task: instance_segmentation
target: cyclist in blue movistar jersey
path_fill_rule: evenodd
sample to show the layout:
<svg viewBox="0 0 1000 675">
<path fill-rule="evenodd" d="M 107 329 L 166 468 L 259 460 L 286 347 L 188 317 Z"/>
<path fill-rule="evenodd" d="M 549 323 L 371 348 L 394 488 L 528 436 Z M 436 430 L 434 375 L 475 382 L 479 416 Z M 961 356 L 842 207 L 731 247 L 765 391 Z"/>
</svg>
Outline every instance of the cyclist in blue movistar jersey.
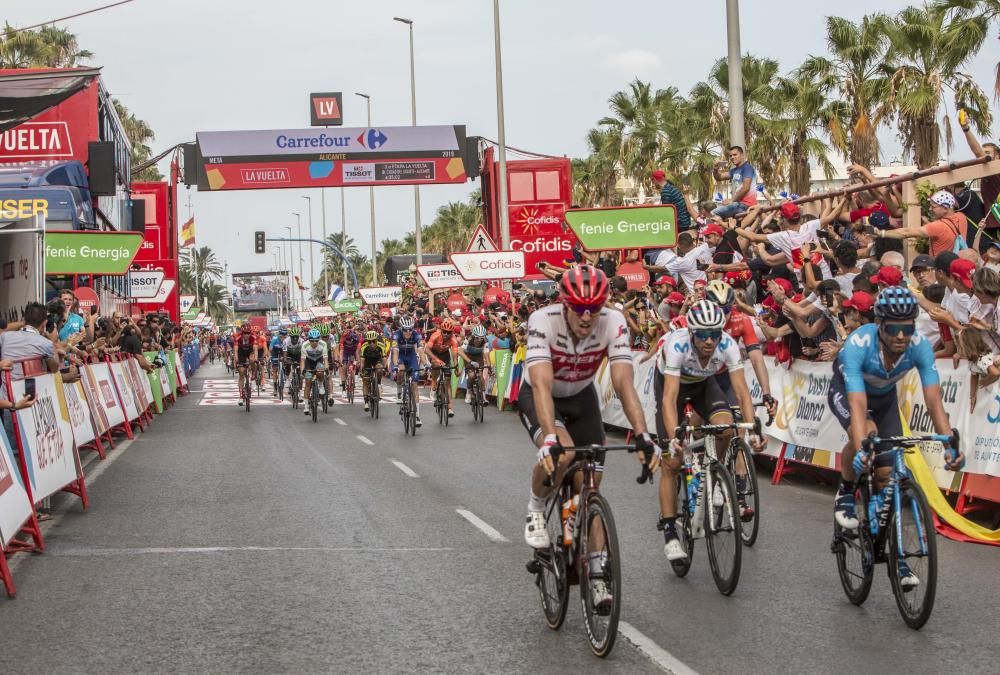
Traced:
<svg viewBox="0 0 1000 675">
<path fill-rule="evenodd" d="M 287 328 L 282 328 L 277 331 L 272 332 L 272 336 L 269 342 L 270 362 L 273 386 L 275 397 L 278 393 L 279 381 L 278 371 L 279 373 L 280 363 L 284 353 L 284 343 L 288 333 Z"/>
<path fill-rule="evenodd" d="M 855 481 L 857 474 L 854 459 L 865 437 L 872 431 L 881 436 L 899 436 L 903 434 L 895 384 L 914 368 L 918 371 L 928 412 L 938 434 L 951 435 L 952 431 L 942 401 L 932 345 L 914 329 L 919 307 L 911 291 L 901 287 L 888 287 L 880 293 L 875 305 L 876 323 L 862 326 L 849 335 L 834 364 L 834 372 L 828 394 L 828 404 L 849 437 L 842 456 L 842 478 L 835 502 L 835 519 L 842 528 L 854 530 L 860 525 L 855 512 Z M 880 490 L 891 474 L 891 457 L 887 454 L 875 459 L 875 483 Z M 957 470 L 964 464 L 964 457 L 956 446 L 946 456 L 946 469 Z M 909 572 L 900 576 L 911 586 L 920 582 Z M 860 463 L 862 468 L 868 464 L 869 458 L 863 457 Z"/>
<path fill-rule="evenodd" d="M 401 364 L 406 370 L 413 371 L 419 370 L 420 359 L 423 339 L 421 333 L 414 329 L 414 318 L 407 316 L 402 316 L 399 323 L 400 329 L 395 332 L 392 339 L 391 360 L 394 377 L 397 383 L 397 400 L 400 400 L 403 375 L 399 368 Z M 421 426 L 419 414 L 419 400 L 417 383 L 415 376 L 412 382 L 411 394 L 416 402 L 416 426 Z"/>
</svg>

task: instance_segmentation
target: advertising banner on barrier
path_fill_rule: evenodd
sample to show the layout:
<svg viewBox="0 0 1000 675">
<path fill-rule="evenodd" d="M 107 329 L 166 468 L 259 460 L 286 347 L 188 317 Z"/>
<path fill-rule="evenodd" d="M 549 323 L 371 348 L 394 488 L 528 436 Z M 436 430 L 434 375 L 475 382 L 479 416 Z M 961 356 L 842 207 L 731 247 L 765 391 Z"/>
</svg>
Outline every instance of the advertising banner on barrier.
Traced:
<svg viewBox="0 0 1000 675">
<path fill-rule="evenodd" d="M 358 289 L 362 298 L 367 305 L 382 304 L 396 304 L 400 301 L 402 294 L 402 286 L 388 286 L 386 287 L 380 287 L 362 288 Z"/>
<path fill-rule="evenodd" d="M 86 364 L 79 369 L 81 376 L 81 382 L 86 393 L 84 400 L 89 407 L 91 412 L 91 416 L 98 434 L 102 435 L 110 429 L 109 421 L 105 410 L 101 403 L 102 399 L 99 388 L 96 375 L 91 364 Z"/>
<path fill-rule="evenodd" d="M 36 404 L 15 413 L 21 447 L 25 450 L 25 456 L 32 495 L 38 502 L 78 479 L 77 468 L 79 464 L 73 439 L 73 431 L 69 417 L 61 379 L 56 379 L 58 375 L 46 374 L 35 378 Z M 24 396 L 25 380 L 19 380 L 12 383 L 12 400 L 18 400 Z"/>
<path fill-rule="evenodd" d="M 153 402 L 154 402 L 157 414 L 162 414 L 164 409 L 163 400 L 163 395 L 166 390 L 163 384 L 163 368 L 158 368 L 146 374 L 146 378 L 149 386 Z M 158 352 L 145 352 L 144 355 L 150 363 L 157 356 Z"/>
<path fill-rule="evenodd" d="M 113 428 L 119 425 L 124 424 L 126 420 L 124 411 L 116 396 L 111 373 L 107 363 L 96 363 L 89 366 L 95 378 L 98 400 L 103 408 L 108 422 L 109 428 Z"/>
<path fill-rule="evenodd" d="M 177 352 L 173 352 L 175 372 L 177 376 L 179 386 L 186 387 L 187 383 L 187 379 L 180 355 Z"/>
<path fill-rule="evenodd" d="M 847 440 L 847 434 L 841 427 L 836 418 L 829 410 L 827 396 L 832 376 L 832 365 L 828 362 L 795 361 L 791 369 L 772 367 L 768 369 L 771 389 L 779 403 L 778 411 L 769 433 L 783 442 L 807 448 L 816 448 L 840 452 Z"/>
<path fill-rule="evenodd" d="M 16 535 L 20 528 L 31 515 L 31 505 L 27 494 L 22 483 L 12 449 L 9 444 L 6 433 L 0 432 L 0 545 L 5 545 Z"/>
<path fill-rule="evenodd" d="M 108 365 L 116 386 L 119 399 L 128 421 L 134 421 L 139 415 L 139 411 L 137 408 L 135 397 L 132 391 L 130 383 L 127 379 L 124 372 L 124 365 L 120 362 L 113 362 Z"/>
<path fill-rule="evenodd" d="M 499 349 L 491 351 L 495 356 L 495 367 L 497 391 L 496 392 L 498 408 L 502 410 L 505 405 L 505 397 L 508 389 L 513 368 L 513 353 L 508 349 Z"/>
<path fill-rule="evenodd" d="M 129 358 L 123 361 L 125 369 L 125 375 L 129 378 L 136 401 L 137 406 L 141 412 L 145 412 L 151 404 L 151 395 L 146 391 L 149 386 L 148 381 L 141 373 L 141 369 L 134 358 Z"/>
<path fill-rule="evenodd" d="M 90 409 L 86 401 L 84 388 L 81 382 L 71 384 L 64 384 L 63 388 L 74 439 L 78 447 L 95 439 L 94 426 L 91 417 Z"/>
<path fill-rule="evenodd" d="M 167 378 L 168 390 L 173 397 L 176 402 L 177 388 L 177 376 L 175 364 L 174 351 L 170 349 L 170 351 L 165 352 L 165 365 L 163 369 Z"/>
</svg>

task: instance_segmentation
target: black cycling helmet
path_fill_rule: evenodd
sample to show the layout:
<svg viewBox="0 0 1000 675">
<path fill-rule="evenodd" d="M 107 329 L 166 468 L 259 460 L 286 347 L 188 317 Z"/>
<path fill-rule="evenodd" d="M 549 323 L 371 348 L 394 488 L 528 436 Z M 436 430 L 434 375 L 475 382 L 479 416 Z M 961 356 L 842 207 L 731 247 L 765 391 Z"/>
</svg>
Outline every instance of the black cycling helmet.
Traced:
<svg viewBox="0 0 1000 675">
<path fill-rule="evenodd" d="M 914 296 L 908 289 L 897 286 L 892 286 L 886 288 L 879 294 L 874 307 L 875 316 L 878 321 L 911 321 L 916 319 L 919 313 L 919 306 Z"/>
</svg>

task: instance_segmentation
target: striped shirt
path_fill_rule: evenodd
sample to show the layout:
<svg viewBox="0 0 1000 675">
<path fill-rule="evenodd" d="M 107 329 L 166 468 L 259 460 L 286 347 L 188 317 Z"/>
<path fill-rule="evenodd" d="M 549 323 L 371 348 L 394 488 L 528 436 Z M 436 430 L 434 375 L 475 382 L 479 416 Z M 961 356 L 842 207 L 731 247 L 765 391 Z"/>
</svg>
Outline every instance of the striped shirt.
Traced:
<svg viewBox="0 0 1000 675">
<path fill-rule="evenodd" d="M 672 204 L 676 207 L 678 231 L 683 231 L 691 228 L 691 217 L 687 207 L 686 202 L 682 193 L 674 184 L 668 181 L 664 185 L 661 190 L 661 204 Z"/>
</svg>

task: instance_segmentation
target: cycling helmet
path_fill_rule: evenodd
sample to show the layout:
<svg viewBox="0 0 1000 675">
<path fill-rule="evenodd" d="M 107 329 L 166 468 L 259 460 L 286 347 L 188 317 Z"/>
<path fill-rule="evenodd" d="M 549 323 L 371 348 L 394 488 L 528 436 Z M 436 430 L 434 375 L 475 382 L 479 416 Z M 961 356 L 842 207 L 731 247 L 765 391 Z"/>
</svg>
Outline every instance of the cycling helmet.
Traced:
<svg viewBox="0 0 1000 675">
<path fill-rule="evenodd" d="M 450 319 L 451 318 L 446 318 L 441 322 L 440 327 L 441 331 L 449 333 L 455 331 L 455 322 Z"/>
<path fill-rule="evenodd" d="M 591 265 L 580 265 L 564 272 L 559 284 L 560 296 L 563 303 L 598 308 L 604 304 L 608 297 L 609 291 L 609 286 L 607 278 L 603 271 Z"/>
<path fill-rule="evenodd" d="M 292 337 L 296 337 L 300 336 L 301 332 L 299 328 L 297 326 L 293 326 L 289 331 L 289 335 Z"/>
<path fill-rule="evenodd" d="M 368 330 L 364 335 L 365 341 L 374 341 L 378 339 L 378 333 L 373 330 Z"/>
<path fill-rule="evenodd" d="M 487 335 L 486 328 L 481 325 L 475 325 L 472 330 L 472 336 L 478 338 L 482 338 Z"/>
<path fill-rule="evenodd" d="M 399 323 L 401 330 L 412 330 L 414 326 L 414 322 L 413 317 L 405 316 L 400 319 Z"/>
<path fill-rule="evenodd" d="M 329 326 L 326 324 L 320 324 L 319 328 L 319 332 L 322 337 L 326 337 L 329 333 Z"/>
<path fill-rule="evenodd" d="M 880 321 L 909 321 L 917 318 L 919 311 L 919 306 L 914 296 L 908 289 L 897 286 L 892 286 L 884 289 L 877 297 L 874 309 L 876 319 Z"/>
<path fill-rule="evenodd" d="M 722 307 L 727 307 L 731 306 L 735 299 L 735 294 L 730 284 L 722 280 L 716 279 L 707 284 L 705 298 Z"/>
<path fill-rule="evenodd" d="M 688 328 L 694 330 L 720 330 L 726 325 L 726 316 L 716 303 L 709 300 L 703 300 L 694 304 L 686 315 Z"/>
<path fill-rule="evenodd" d="M 309 331 L 308 336 L 309 340 L 319 340 L 321 336 L 318 329 L 313 328 Z"/>
<path fill-rule="evenodd" d="M 279 329 L 278 334 L 281 336 L 286 336 L 290 333 L 289 332 L 287 328 L 283 328 Z"/>
</svg>

